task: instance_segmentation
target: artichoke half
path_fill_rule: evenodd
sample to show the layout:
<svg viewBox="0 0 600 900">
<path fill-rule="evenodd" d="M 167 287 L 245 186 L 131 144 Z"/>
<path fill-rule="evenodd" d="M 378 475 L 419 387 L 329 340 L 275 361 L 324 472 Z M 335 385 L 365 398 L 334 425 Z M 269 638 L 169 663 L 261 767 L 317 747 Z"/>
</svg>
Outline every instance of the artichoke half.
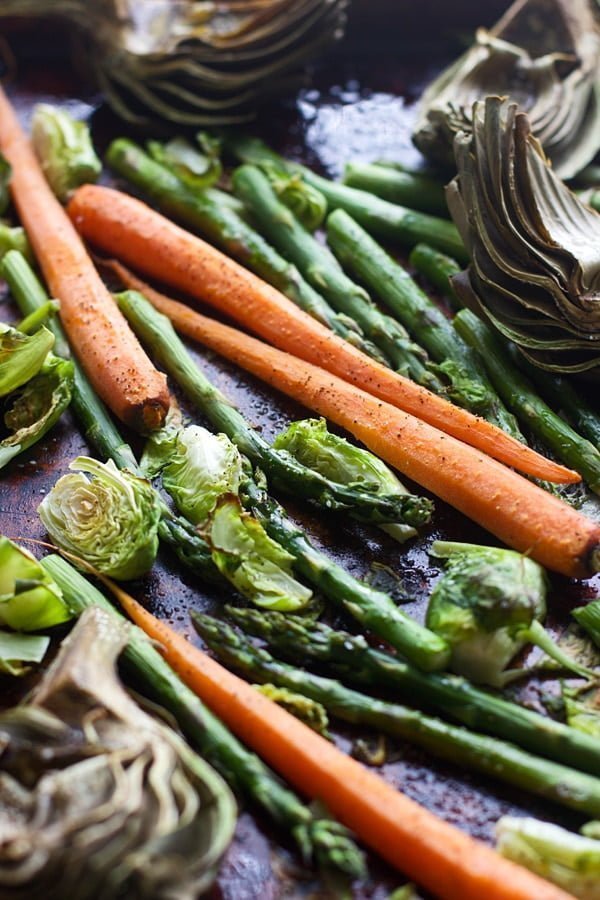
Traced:
<svg viewBox="0 0 600 900">
<path fill-rule="evenodd" d="M 128 628 L 97 606 L 85 611 L 28 703 L 0 714 L 0 895 L 6 900 L 26 897 L 31 900 L 115 900 L 119 898 L 158 900 L 195 900 L 210 887 L 222 856 L 231 840 L 236 819 L 234 799 L 220 777 L 169 728 L 147 714 L 127 695 L 115 673 L 116 660 L 127 641 Z"/>
<path fill-rule="evenodd" d="M 259 99 L 287 88 L 301 66 L 332 40 L 342 36 L 348 0 L 223 0 L 217 3 L 188 0 L 2 0 L 0 15 L 56 15 L 75 25 L 89 44 L 88 55 L 100 87 L 114 110 L 124 119 L 142 125 L 157 119 L 190 126 L 239 122 L 250 118 Z"/>
<path fill-rule="evenodd" d="M 458 175 L 447 188 L 448 207 L 473 260 L 467 270 L 452 281 L 464 304 L 486 317 L 505 337 L 514 342 L 534 365 L 550 371 L 599 377 L 600 371 L 600 215 L 582 202 L 558 179 L 535 136 L 526 114 L 518 111 L 516 105 L 491 96 L 473 106 L 473 132 L 459 134 L 454 141 Z"/>
<path fill-rule="evenodd" d="M 474 43 L 465 54 L 439 76 L 424 93 L 413 137 L 414 143 L 428 159 L 447 165 L 453 163 L 453 138 L 458 132 L 472 129 L 472 104 L 490 94 L 504 94 L 529 115 L 532 130 L 552 161 L 554 169 L 563 179 L 572 177 L 593 159 L 600 146 L 600 12 L 595 0 L 517 0 L 491 30 L 478 29 Z"/>
</svg>

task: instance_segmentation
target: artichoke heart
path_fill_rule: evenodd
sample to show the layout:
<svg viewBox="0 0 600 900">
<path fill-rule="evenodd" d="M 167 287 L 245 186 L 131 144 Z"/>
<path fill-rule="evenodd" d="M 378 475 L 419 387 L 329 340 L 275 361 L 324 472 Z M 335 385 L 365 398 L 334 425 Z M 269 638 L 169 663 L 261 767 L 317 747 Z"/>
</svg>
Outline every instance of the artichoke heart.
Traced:
<svg viewBox="0 0 600 900">
<path fill-rule="evenodd" d="M 452 143 L 456 133 L 472 129 L 472 104 L 491 94 L 504 94 L 529 115 L 532 130 L 541 143 L 557 174 L 564 178 L 572 177 L 591 161 L 600 147 L 600 15 L 595 0 L 517 0 L 491 30 L 478 29 L 474 45 L 430 85 L 423 96 L 413 138 L 415 145 L 431 160 L 448 165 L 453 163 Z"/>
<path fill-rule="evenodd" d="M 180 125 L 199 126 L 241 122 L 251 117 L 258 101 L 295 83 L 303 65 L 325 46 L 343 35 L 348 0 L 224 0 L 218 3 L 193 0 L 1 0 L 0 15 L 56 15 L 76 27 L 76 34 L 83 34 L 88 44 L 87 56 L 106 99 L 122 118 L 141 125 L 153 120 L 166 120 Z"/>
<path fill-rule="evenodd" d="M 6 900 L 26 897 L 30 900 L 105 900 L 121 897 L 155 900 L 195 900 L 210 887 L 222 856 L 230 842 L 235 822 L 235 803 L 221 777 L 186 745 L 172 730 L 144 712 L 125 692 L 115 672 L 115 661 L 128 639 L 128 625 L 116 622 L 106 611 L 94 606 L 84 612 L 29 701 L 0 715 L 0 895 Z"/>
<path fill-rule="evenodd" d="M 582 373 L 597 379 L 600 369 L 600 215 L 582 202 L 556 175 L 533 132 L 529 119 L 516 105 L 491 96 L 473 106 L 473 132 L 458 134 L 454 142 L 458 175 L 446 189 L 449 209 L 473 260 L 467 270 L 452 281 L 464 304 L 485 317 L 536 366 L 550 371 L 574 374 Z"/>
</svg>

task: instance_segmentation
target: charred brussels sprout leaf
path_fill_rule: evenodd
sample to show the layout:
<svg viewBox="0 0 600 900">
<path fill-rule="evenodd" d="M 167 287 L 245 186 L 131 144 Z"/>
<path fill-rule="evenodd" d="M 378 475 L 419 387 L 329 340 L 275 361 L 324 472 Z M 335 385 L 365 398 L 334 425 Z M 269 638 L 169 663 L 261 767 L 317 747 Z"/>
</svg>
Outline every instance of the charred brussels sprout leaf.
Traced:
<svg viewBox="0 0 600 900">
<path fill-rule="evenodd" d="M 69 620 L 71 615 L 59 588 L 35 558 L 27 551 L 2 536 L 0 540 L 0 625 L 19 631 L 38 631 Z"/>
<path fill-rule="evenodd" d="M 96 181 L 101 173 L 101 163 L 94 150 L 87 123 L 76 120 L 66 112 L 47 104 L 39 104 L 35 107 L 32 122 L 32 142 L 45 175 L 53 191 L 62 202 L 66 201 L 70 193 L 82 184 Z"/>
</svg>

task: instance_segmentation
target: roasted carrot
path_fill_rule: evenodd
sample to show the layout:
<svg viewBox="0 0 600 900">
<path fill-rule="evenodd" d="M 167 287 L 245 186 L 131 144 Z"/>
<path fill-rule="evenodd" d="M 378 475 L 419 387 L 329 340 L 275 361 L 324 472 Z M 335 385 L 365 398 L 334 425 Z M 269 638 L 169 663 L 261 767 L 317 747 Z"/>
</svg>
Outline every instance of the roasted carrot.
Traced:
<svg viewBox="0 0 600 900">
<path fill-rule="evenodd" d="M 556 482 L 575 482 L 581 480 L 578 474 L 544 458 L 486 421 L 448 402 L 371 359 L 301 310 L 275 289 L 204 241 L 182 229 L 135 198 L 103 186 L 85 185 L 76 192 L 69 204 L 69 214 L 82 235 L 98 247 L 141 271 L 216 307 L 278 347 L 322 367 L 395 406 L 413 414 L 443 431 L 530 475 Z"/>
<path fill-rule="evenodd" d="M 270 346 L 231 327 L 215 321 L 154 290 L 118 263 L 110 260 L 110 267 L 128 287 L 138 290 L 184 334 L 212 349 L 309 408 L 346 429 L 387 462 L 464 513 L 510 546 L 528 554 L 549 568 L 571 577 L 588 577 L 600 569 L 600 527 L 567 504 L 484 454 L 319 368 Z"/>
<path fill-rule="evenodd" d="M 87 253 L 80 237 L 47 183 L 29 142 L 6 95 L 0 87 L 0 149 L 12 167 L 10 187 L 13 199 L 51 292 L 60 302 L 60 316 L 73 348 L 95 389 L 120 419 L 138 430 L 150 430 L 161 425 L 170 404 L 165 377 L 154 368 L 110 296 Z"/>
<path fill-rule="evenodd" d="M 112 588 L 124 611 L 158 646 L 166 660 L 181 678 L 232 731 L 301 792 L 324 803 L 329 810 L 361 839 L 390 863 L 444 900 L 574 900 L 569 895 L 521 867 L 502 858 L 489 847 L 465 834 L 422 807 L 336 747 L 250 685 L 233 674 L 164 623 L 157 619 L 115 584 Z"/>
</svg>

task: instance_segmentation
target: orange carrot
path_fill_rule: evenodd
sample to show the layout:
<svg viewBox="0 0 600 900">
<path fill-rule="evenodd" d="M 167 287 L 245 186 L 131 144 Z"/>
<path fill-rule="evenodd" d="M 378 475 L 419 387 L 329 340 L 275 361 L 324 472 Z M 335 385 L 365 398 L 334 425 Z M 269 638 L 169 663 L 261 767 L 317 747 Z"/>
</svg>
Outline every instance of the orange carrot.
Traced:
<svg viewBox="0 0 600 900">
<path fill-rule="evenodd" d="M 274 348 L 231 327 L 208 318 L 152 289 L 118 263 L 111 261 L 110 266 L 127 285 L 140 291 L 161 312 L 170 318 L 177 330 L 217 352 L 309 408 L 346 429 L 387 462 L 464 513 L 510 546 L 528 554 L 547 567 L 571 577 L 588 577 L 600 568 L 600 527 L 567 504 L 479 451 L 435 429 L 426 423 L 384 402 L 319 368 Z"/>
<path fill-rule="evenodd" d="M 149 430 L 161 425 L 169 406 L 169 397 L 164 376 L 154 368 L 118 309 L 95 269 L 78 234 L 47 183 L 29 142 L 4 92 L 0 89 L 0 149 L 12 167 L 10 187 L 13 199 L 51 292 L 60 302 L 60 316 L 72 346 L 95 389 L 119 418 L 136 429 Z"/>
<path fill-rule="evenodd" d="M 420 418 L 443 431 L 530 475 L 556 482 L 575 482 L 581 480 L 578 474 L 544 458 L 486 421 L 450 403 L 371 359 L 294 305 L 289 299 L 216 249 L 173 223 L 140 201 L 118 191 L 95 185 L 85 185 L 75 193 L 67 209 L 80 233 L 98 247 L 150 275 L 216 307 L 278 347 L 322 367 L 378 397 Z"/>
<path fill-rule="evenodd" d="M 465 834 L 420 806 L 333 745 L 250 685 L 230 672 L 154 616 L 121 589 L 113 585 L 115 594 L 125 612 L 154 641 L 158 642 L 161 653 L 180 677 L 235 734 L 305 795 L 323 802 L 330 811 L 362 840 L 394 866 L 446 900 L 569 900 L 569 895 L 521 867 L 501 857 L 489 847 Z"/>
</svg>

